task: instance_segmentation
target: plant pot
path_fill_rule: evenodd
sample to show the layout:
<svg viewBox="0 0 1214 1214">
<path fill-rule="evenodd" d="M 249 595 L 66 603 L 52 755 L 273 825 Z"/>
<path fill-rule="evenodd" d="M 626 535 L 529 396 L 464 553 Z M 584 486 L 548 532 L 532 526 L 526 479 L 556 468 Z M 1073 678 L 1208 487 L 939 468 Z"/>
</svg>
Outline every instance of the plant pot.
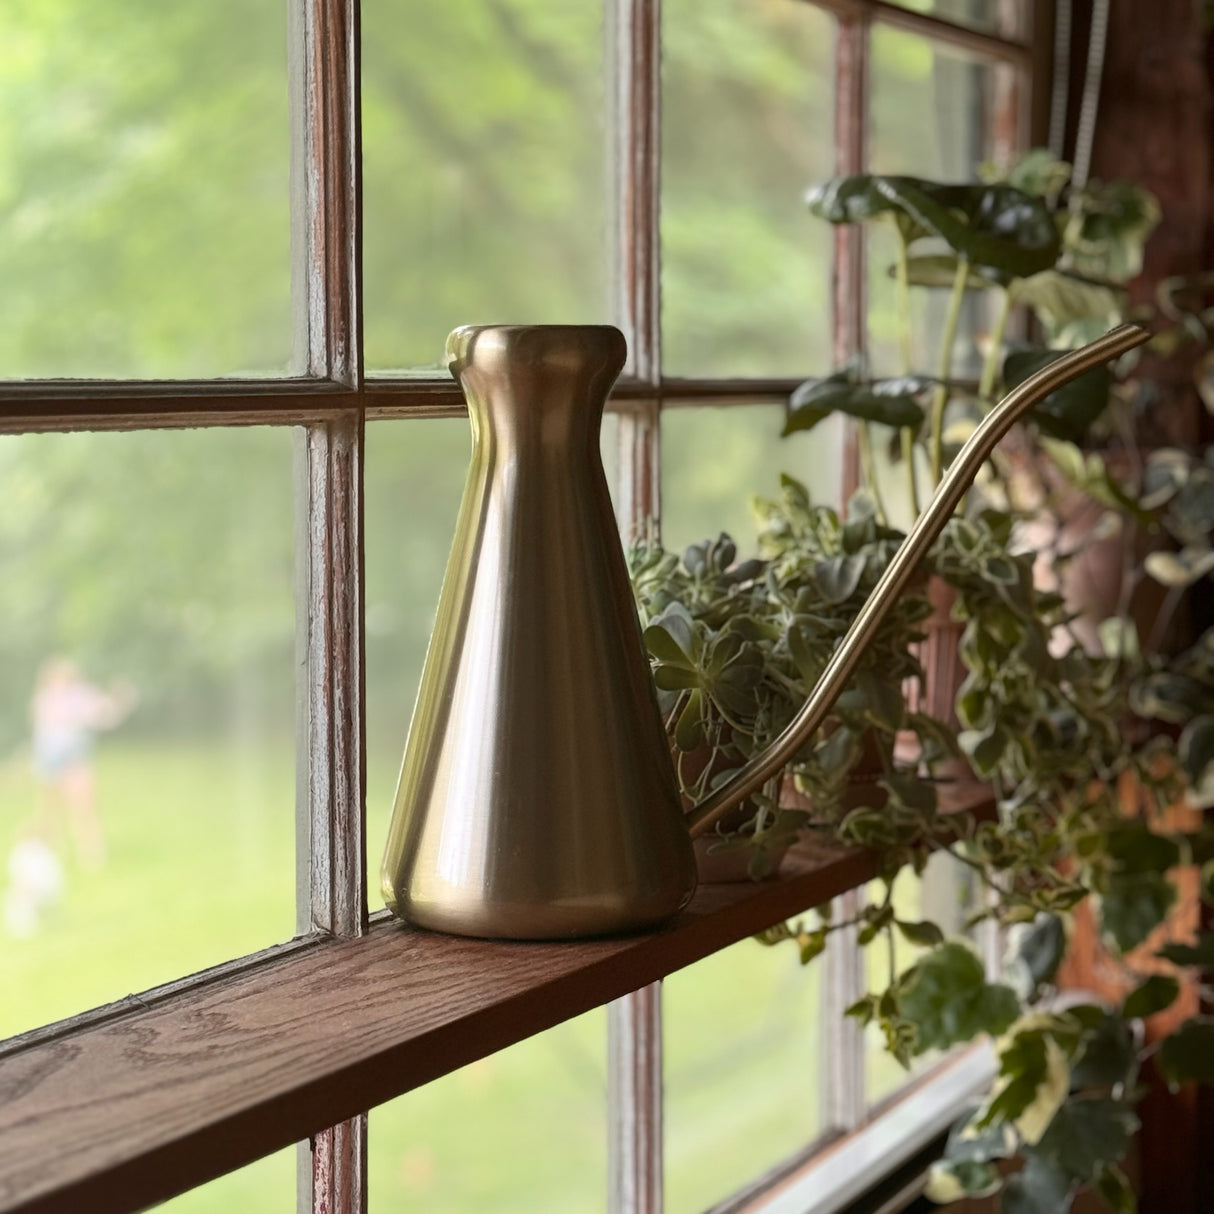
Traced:
<svg viewBox="0 0 1214 1214">
<path fill-rule="evenodd" d="M 955 733 L 960 729 L 956 711 L 957 694 L 968 672 L 958 652 L 965 624 L 953 618 L 952 610 L 957 598 L 956 590 L 941 578 L 933 576 L 928 581 L 927 596 L 933 611 L 922 627 L 926 638 L 916 646 L 916 656 L 923 670 L 923 681 L 909 680 L 904 691 L 909 710 L 931 717 Z M 968 780 L 973 778 L 970 766 L 964 758 L 949 758 L 935 763 L 934 774 L 942 780 Z"/>
</svg>

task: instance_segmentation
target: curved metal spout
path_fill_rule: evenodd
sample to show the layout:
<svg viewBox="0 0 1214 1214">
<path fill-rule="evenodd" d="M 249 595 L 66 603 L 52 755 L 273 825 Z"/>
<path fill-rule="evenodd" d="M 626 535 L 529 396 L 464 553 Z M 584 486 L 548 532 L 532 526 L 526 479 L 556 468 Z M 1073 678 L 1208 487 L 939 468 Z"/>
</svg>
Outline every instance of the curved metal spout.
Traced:
<svg viewBox="0 0 1214 1214">
<path fill-rule="evenodd" d="M 947 472 L 928 505 L 892 559 L 880 580 L 853 622 L 804 705 L 782 734 L 688 814 L 690 834 L 696 838 L 717 823 L 724 815 L 787 766 L 822 723 L 849 680 L 864 651 L 985 462 L 1004 435 L 1031 407 L 1077 376 L 1145 342 L 1150 334 L 1135 325 L 1121 325 L 1082 349 L 1062 356 L 1010 392 L 981 422 Z"/>
</svg>

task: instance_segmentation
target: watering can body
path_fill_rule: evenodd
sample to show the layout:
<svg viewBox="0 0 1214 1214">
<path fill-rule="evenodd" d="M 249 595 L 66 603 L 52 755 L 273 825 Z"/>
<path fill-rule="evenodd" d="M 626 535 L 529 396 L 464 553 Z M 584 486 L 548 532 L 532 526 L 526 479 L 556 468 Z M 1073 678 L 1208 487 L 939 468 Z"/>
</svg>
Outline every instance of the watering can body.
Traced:
<svg viewBox="0 0 1214 1214">
<path fill-rule="evenodd" d="M 998 440 L 1018 417 L 1060 384 L 1145 340 L 1146 334 L 1128 325 L 1038 372 L 991 412 L 964 448 L 836 651 L 821 680 L 786 732 L 687 815 L 682 807 L 599 453 L 599 424 L 606 397 L 625 360 L 624 338 L 609 326 L 493 326 L 455 330 L 448 342 L 448 363 L 464 389 L 472 425 L 472 459 L 404 758 L 381 873 L 385 902 L 397 916 L 420 927 L 490 938 L 559 939 L 619 933 L 654 926 L 686 906 L 696 882 L 691 840 L 782 769 L 820 726 L 873 635 Z"/>
<path fill-rule="evenodd" d="M 396 914 L 417 925 L 460 934 L 516 938 L 565 938 L 633 930 L 672 916 L 689 900 L 695 885 L 694 862 L 599 451 L 601 408 L 627 354 L 622 334 L 607 327 L 502 327 L 458 330 L 447 343 L 450 363 L 465 389 L 473 431 L 473 455 L 403 763 L 383 867 L 384 898 Z"/>
</svg>

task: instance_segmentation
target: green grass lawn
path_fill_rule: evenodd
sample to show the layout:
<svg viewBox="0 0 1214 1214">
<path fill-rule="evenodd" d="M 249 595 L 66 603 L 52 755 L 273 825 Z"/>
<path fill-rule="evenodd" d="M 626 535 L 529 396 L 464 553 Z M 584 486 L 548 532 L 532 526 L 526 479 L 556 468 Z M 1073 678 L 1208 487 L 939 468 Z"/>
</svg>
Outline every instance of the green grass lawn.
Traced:
<svg viewBox="0 0 1214 1214">
<path fill-rule="evenodd" d="M 294 759 L 288 746 L 258 750 L 214 743 L 203 746 L 112 739 L 98 748 L 97 777 L 110 858 L 101 871 L 89 872 L 69 858 L 66 896 L 29 940 L 0 936 L 0 1036 L 7 1036 L 291 937 L 294 926 Z M 604 1209 L 606 1178 L 606 1013 L 600 1008 L 372 1111 L 369 1182 L 372 1212 L 567 1214 Z M 667 983 L 667 1184 L 672 1214 L 701 1210 L 812 1137 L 817 1127 L 817 975 L 801 971 L 793 949 L 764 949 L 746 942 L 673 976 Z M 295 1151 L 287 1150 L 168 1203 L 175 1214 L 286 1214 L 294 1209 Z M 0 770 L 0 856 L 4 857 L 35 805 L 36 789 L 25 765 L 17 759 Z M 372 758 L 369 824 L 373 889 L 394 770 Z"/>
</svg>

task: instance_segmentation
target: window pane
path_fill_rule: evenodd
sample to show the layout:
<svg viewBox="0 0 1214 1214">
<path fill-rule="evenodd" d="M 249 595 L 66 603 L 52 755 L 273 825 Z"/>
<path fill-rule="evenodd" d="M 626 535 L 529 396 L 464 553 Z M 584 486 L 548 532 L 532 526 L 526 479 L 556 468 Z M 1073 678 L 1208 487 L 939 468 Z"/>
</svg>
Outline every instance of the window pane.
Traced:
<svg viewBox="0 0 1214 1214">
<path fill-rule="evenodd" d="M 780 438 L 785 416 L 783 405 L 670 408 L 662 413 L 662 535 L 664 545 L 673 552 L 725 530 L 733 537 L 742 556 L 753 555 L 758 534 L 750 504 L 752 496 L 771 497 L 778 492 L 780 472 L 787 473 L 806 483 L 815 501 L 835 506 L 841 494 L 841 429 L 834 418 L 811 431 Z"/>
<path fill-rule="evenodd" d="M 0 724 L 0 1035 L 11 1034 L 289 938 L 294 930 L 294 659 L 292 434 L 278 428 L 122 434 L 31 435 L 0 438 L 0 484 L 8 507 L 0 518 L 0 668 L 5 672 Z"/>
<path fill-rule="evenodd" d="M 6 0 L 0 12 L 0 300 L 0 377 L 193 377 L 284 373 L 291 354 L 289 132 L 286 61 L 286 5 L 265 0 L 210 0 L 205 4 L 167 4 L 160 0 Z"/>
<path fill-rule="evenodd" d="M 672 975 L 663 985 L 667 1209 L 674 1214 L 693 1214 L 720 1200 L 811 1142 L 819 1131 L 819 986 L 817 966 L 802 967 L 794 948 L 765 948 L 749 940 Z"/>
<path fill-rule="evenodd" d="M 369 895 L 373 907 L 381 906 L 379 870 L 400 765 L 468 467 L 471 443 L 468 423 L 464 418 L 375 422 L 368 424 L 364 486 L 366 573 L 367 820 Z"/>
<path fill-rule="evenodd" d="M 979 909 L 980 895 L 968 869 L 946 853 L 937 853 L 930 860 L 921 879 L 908 869 L 900 873 L 894 884 L 893 903 L 898 918 L 910 922 L 929 920 L 937 924 L 949 940 L 963 936 L 966 920 Z M 885 1050 L 883 1036 L 875 1022 L 866 1028 L 866 1098 L 871 1105 L 886 1098 L 941 1060 L 940 1050 L 933 1050 L 915 1060 L 909 1073 Z M 891 961 L 887 938 L 873 942 L 865 951 L 870 990 L 884 990 L 888 984 Z M 895 931 L 893 966 L 899 974 L 911 966 L 926 949 L 911 944 Z M 887 888 L 880 882 L 872 882 L 866 893 L 870 902 L 883 902 Z"/>
<path fill-rule="evenodd" d="M 978 166 L 991 157 L 999 94 L 996 68 L 919 37 L 878 27 L 873 31 L 872 142 L 871 160 L 874 172 L 904 174 L 940 181 L 974 181 Z M 868 224 L 868 315 L 870 360 L 877 374 L 903 373 L 898 348 L 898 318 L 893 270 L 897 255 L 895 237 L 888 224 Z M 947 308 L 948 288 L 914 288 L 911 292 L 912 370 L 934 375 L 938 370 L 940 333 Z M 976 340 L 992 323 L 988 299 L 978 292 L 968 292 L 961 316 L 953 372 L 957 377 L 978 376 L 980 360 Z"/>
<path fill-rule="evenodd" d="M 495 4 L 443 3 L 433 0 L 378 0 L 363 12 L 363 112 L 367 366 L 378 370 L 438 367 L 448 331 L 461 324 L 608 321 L 602 5 L 554 0 L 501 0 Z"/>
<path fill-rule="evenodd" d="M 995 68 L 955 49 L 917 36 L 877 26 L 872 35 L 872 98 L 871 161 L 874 171 L 892 174 L 902 173 L 935 180 L 972 180 L 976 166 L 988 156 L 996 101 Z"/>
<path fill-rule="evenodd" d="M 898 6 L 919 12 L 931 14 L 958 24 L 992 33 L 1000 33 L 1006 36 L 1015 36 L 1020 28 L 1025 0 L 893 0 Z"/>
<path fill-rule="evenodd" d="M 604 1208 L 606 1189 L 606 1013 L 599 1009 L 482 1060 L 371 1111 L 369 1138 L 369 1207 L 371 1211 L 409 1210 L 411 1214 L 481 1211 L 506 1214 L 598 1214 Z"/>
<path fill-rule="evenodd" d="M 255 1212 L 259 1214 L 296 1214 L 297 1146 L 291 1146 L 170 1200 L 155 1207 L 162 1214 L 232 1214 L 237 1211 Z"/>
<path fill-rule="evenodd" d="M 829 230 L 810 216 L 802 199 L 808 186 L 833 174 L 832 60 L 833 18 L 811 6 L 779 0 L 666 0 L 663 6 L 663 159 L 661 200 L 663 368 L 668 375 L 705 377 L 801 375 L 828 368 L 830 344 L 829 301 L 832 239 Z"/>
</svg>

